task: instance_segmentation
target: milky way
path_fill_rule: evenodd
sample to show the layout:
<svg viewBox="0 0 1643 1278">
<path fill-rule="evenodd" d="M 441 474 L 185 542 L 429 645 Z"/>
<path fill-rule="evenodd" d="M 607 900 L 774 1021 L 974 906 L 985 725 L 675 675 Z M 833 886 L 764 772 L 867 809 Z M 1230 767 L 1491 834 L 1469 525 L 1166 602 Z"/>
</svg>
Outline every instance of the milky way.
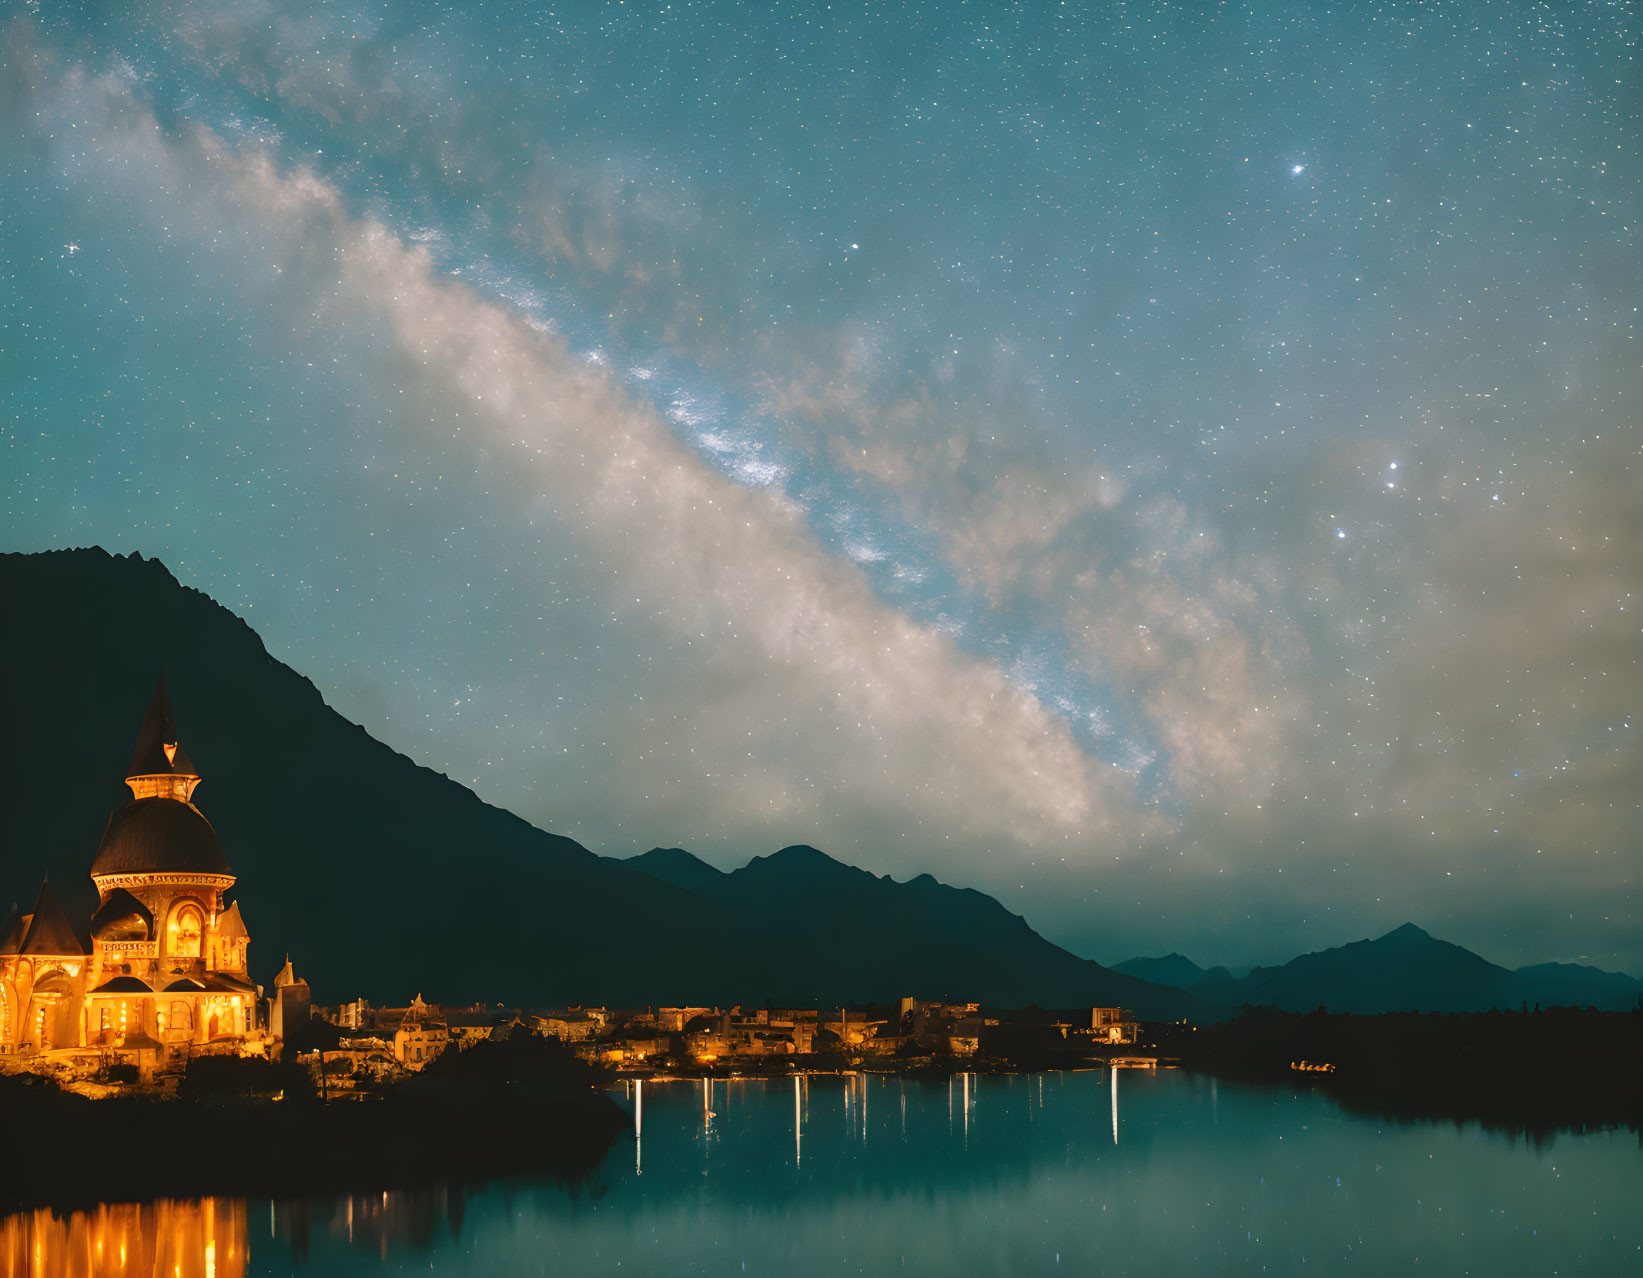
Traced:
<svg viewBox="0 0 1643 1278">
<path fill-rule="evenodd" d="M 1639 12 L 1634 4 L 1271 6 L 1018 5 L 310 6 L 246 2 L 21 6 L 0 24 L 0 379 L 5 547 L 142 550 L 235 610 L 349 718 L 492 801 L 609 854 L 680 844 L 723 866 L 802 840 L 880 873 L 936 875 L 993 892 L 1055 939 L 1104 961 L 1173 947 L 1204 963 L 1270 961 L 1413 921 L 1505 963 L 1561 958 L 1643 969 L 1634 895 L 1643 845 L 1638 727 L 1643 551 Z"/>
</svg>

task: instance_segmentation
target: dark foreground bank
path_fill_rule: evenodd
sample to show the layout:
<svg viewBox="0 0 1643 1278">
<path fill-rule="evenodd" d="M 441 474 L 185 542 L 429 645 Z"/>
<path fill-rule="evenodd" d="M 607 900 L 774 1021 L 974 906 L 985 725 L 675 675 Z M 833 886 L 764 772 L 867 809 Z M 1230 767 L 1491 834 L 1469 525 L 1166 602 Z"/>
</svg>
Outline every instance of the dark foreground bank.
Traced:
<svg viewBox="0 0 1643 1278">
<path fill-rule="evenodd" d="M 440 1060 L 420 1075 L 368 1097 L 323 1103 L 302 1066 L 222 1058 L 195 1060 L 174 1094 L 87 1099 L 30 1076 L 0 1077 L 0 1127 L 7 1135 L 8 1156 L 0 1166 L 0 1209 L 209 1194 L 281 1197 L 396 1188 L 436 1182 L 465 1183 L 514 1176 L 578 1181 L 596 1169 L 612 1143 L 631 1126 L 627 1115 L 557 1043 L 523 1039 L 482 1044 Z"/>
<path fill-rule="evenodd" d="M 1613 1012 L 1561 1008 L 1462 1014 L 1298 1014 L 1248 1006 L 1237 1018 L 1219 1025 L 1162 1027 L 1156 1038 L 1160 1050 L 1179 1058 L 1183 1066 L 1242 1081 L 1302 1083 L 1323 1088 L 1349 1109 L 1400 1118 L 1454 1118 L 1519 1131 L 1551 1133 L 1561 1129 L 1643 1125 L 1643 1011 Z M 1297 1069 L 1301 1063 L 1330 1070 Z"/>
</svg>

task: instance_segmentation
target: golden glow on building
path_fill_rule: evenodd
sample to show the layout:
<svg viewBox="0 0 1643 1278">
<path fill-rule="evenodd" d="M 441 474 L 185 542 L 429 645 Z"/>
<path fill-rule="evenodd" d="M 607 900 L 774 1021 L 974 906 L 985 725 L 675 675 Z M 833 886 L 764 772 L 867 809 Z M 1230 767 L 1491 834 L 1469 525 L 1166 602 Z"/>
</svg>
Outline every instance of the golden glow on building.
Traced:
<svg viewBox="0 0 1643 1278">
<path fill-rule="evenodd" d="M 257 991 L 247 969 L 248 935 L 238 905 L 224 898 L 237 882 L 211 824 L 191 800 L 201 778 L 179 741 L 163 679 L 143 720 L 126 778 L 133 800 L 111 816 L 90 868 L 100 905 L 90 922 L 88 952 L 85 926 L 70 923 L 50 883 L 42 885 L 32 914 L 15 914 L 0 929 L 0 1052 L 74 1060 L 114 1052 L 146 1076 L 166 1059 L 216 1044 L 221 1051 L 262 1051 L 255 1014 Z"/>
</svg>

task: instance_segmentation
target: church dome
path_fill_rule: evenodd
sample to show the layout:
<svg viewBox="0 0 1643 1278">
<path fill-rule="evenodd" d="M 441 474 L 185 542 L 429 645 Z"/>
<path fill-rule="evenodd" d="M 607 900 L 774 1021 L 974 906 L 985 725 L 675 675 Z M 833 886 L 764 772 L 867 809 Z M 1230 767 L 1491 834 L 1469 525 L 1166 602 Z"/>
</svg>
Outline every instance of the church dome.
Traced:
<svg viewBox="0 0 1643 1278">
<path fill-rule="evenodd" d="M 90 871 L 92 877 L 127 874 L 175 873 L 231 876 L 232 872 L 217 836 L 209 821 L 190 803 L 167 797 L 149 797 L 134 801 L 111 816 Z"/>
<path fill-rule="evenodd" d="M 151 910 L 127 890 L 120 888 L 112 892 L 93 917 L 91 926 L 92 936 L 105 941 L 149 941 L 154 939 L 153 915 Z"/>
</svg>

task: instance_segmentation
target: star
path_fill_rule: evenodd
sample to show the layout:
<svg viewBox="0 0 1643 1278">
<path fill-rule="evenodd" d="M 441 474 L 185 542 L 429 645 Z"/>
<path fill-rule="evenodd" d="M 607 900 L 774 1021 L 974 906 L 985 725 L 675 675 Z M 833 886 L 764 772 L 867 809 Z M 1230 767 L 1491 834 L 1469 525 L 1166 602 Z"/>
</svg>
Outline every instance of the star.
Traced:
<svg viewBox="0 0 1643 1278">
<path fill-rule="evenodd" d="M 1312 948 L 1273 929 L 1339 880 L 1309 849 L 1342 813 L 1372 813 L 1331 944 L 1427 908 L 1400 863 L 1413 834 L 1484 864 L 1482 836 L 1507 819 L 1585 852 L 1628 848 L 1627 812 L 1582 787 L 1643 772 L 1588 707 L 1643 701 L 1643 667 L 1602 655 L 1630 651 L 1639 604 L 1618 587 L 1640 526 L 1621 437 L 1638 271 L 1615 124 L 1631 109 L 1630 15 L 1593 5 L 1567 37 L 1497 5 L 1350 22 L 1305 65 L 1277 60 L 1313 38 L 1308 14 L 1275 8 L 1247 44 L 1187 5 L 1161 64 L 1152 31 L 1106 6 L 1066 6 L 1026 78 L 1013 42 L 940 4 L 920 9 L 908 48 L 835 4 L 826 40 L 790 48 L 784 24 L 748 24 L 737 48 L 771 75 L 749 95 L 741 60 L 712 57 L 724 6 L 675 6 L 666 29 L 525 4 L 563 34 L 524 36 L 484 6 L 448 6 L 438 40 L 389 39 L 353 57 L 372 6 L 337 0 L 306 16 L 301 50 L 258 23 L 232 31 L 234 58 L 189 43 L 210 0 L 177 0 L 178 22 L 104 24 L 71 5 L 26 34 L 0 27 L 0 62 L 30 65 L 1 199 L 8 286 L 27 302 L 28 427 L 9 433 L 0 489 L 15 543 L 136 550 L 268 625 L 308 679 L 372 715 L 373 731 L 528 819 L 603 849 L 711 838 L 725 865 L 804 841 L 873 870 L 1004 892 L 1031 924 L 1115 958 L 1225 918 L 1200 959 L 1272 962 Z M 1467 918 L 1528 960 L 1597 945 L 1582 893 L 1548 872 L 1509 878 Z M 1049 847 L 1085 840 L 1098 817 L 1127 863 L 1121 889 L 1168 926 L 1074 909 L 1107 873 L 1087 854 L 1038 881 Z M 1500 49 L 1539 59 L 1567 38 L 1571 77 L 1509 84 Z M 1185 151 L 1161 151 L 1160 130 L 1199 111 L 1208 90 L 1219 117 Z M 1291 197 L 1271 190 L 1267 156 L 1296 184 L 1313 169 L 1298 147 L 1329 157 L 1328 177 Z M 1611 966 L 1643 968 L 1643 945 L 1622 918 L 1606 925 Z M 104 76 L 88 113 L 79 65 L 167 69 Z M 248 97 L 239 70 L 274 58 L 284 69 Z M 1505 787 L 1502 756 L 1557 784 Z M 1224 671 L 1177 658 L 1207 635 Z M 63 271 L 86 247 L 98 244 L 96 271 Z M 1621 864 L 1595 889 L 1634 890 Z"/>
</svg>

